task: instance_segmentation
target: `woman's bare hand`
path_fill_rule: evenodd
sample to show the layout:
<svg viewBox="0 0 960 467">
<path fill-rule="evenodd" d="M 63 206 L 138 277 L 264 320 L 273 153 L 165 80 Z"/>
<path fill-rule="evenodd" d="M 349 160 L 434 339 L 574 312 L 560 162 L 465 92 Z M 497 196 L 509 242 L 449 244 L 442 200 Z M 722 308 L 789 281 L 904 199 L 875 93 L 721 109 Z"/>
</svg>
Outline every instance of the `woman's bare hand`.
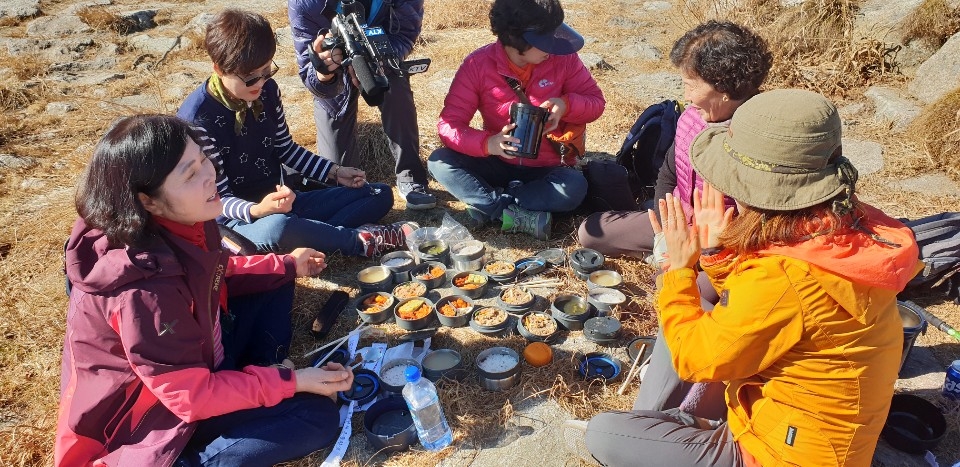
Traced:
<svg viewBox="0 0 960 467">
<path fill-rule="evenodd" d="M 337 363 L 328 363 L 321 368 L 308 367 L 295 370 L 296 378 L 296 392 L 308 392 L 331 397 L 335 397 L 338 391 L 348 391 L 352 386 L 354 376 L 351 370 Z"/>
<path fill-rule="evenodd" d="M 251 207 L 251 217 L 256 218 L 261 218 L 273 214 L 290 212 L 297 194 L 291 189 L 284 185 L 276 185 L 276 192 L 270 192 L 258 203 Z"/>
<path fill-rule="evenodd" d="M 669 270 L 688 268 L 693 268 L 699 259 L 701 247 L 697 225 L 688 226 L 680 200 L 668 193 L 664 199 L 659 201 L 660 218 L 662 223 L 662 230 L 667 248 Z"/>
<path fill-rule="evenodd" d="M 520 143 L 520 139 L 510 136 L 509 133 L 517 126 L 511 123 L 503 127 L 500 133 L 492 135 L 487 139 L 486 144 L 488 154 L 502 157 L 507 159 L 511 159 L 515 157 L 509 155 L 504 151 L 516 149 L 516 145 Z"/>
<path fill-rule="evenodd" d="M 327 265 L 325 262 L 325 254 L 310 248 L 299 248 L 292 251 L 290 254 L 296 261 L 297 277 L 312 276 L 317 275 L 325 269 Z"/>
<path fill-rule="evenodd" d="M 540 107 L 547 109 L 550 112 L 543 132 L 548 133 L 556 129 L 559 125 L 562 118 L 565 114 L 567 110 L 566 102 L 561 98 L 551 98 L 541 103 Z"/>
<path fill-rule="evenodd" d="M 734 214 L 734 208 L 725 206 L 723 193 L 704 181 L 702 193 L 699 189 L 694 189 L 694 218 L 699 230 L 699 236 L 703 248 L 712 248 L 720 246 L 719 238 L 731 222 Z"/>
</svg>

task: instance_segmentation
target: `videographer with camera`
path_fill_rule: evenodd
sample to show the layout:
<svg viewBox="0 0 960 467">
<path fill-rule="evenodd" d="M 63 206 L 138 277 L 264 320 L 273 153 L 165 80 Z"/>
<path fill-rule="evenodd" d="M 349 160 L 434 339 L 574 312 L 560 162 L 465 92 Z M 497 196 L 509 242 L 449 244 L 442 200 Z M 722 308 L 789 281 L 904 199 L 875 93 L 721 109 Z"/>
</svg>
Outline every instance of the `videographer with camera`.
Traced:
<svg viewBox="0 0 960 467">
<path fill-rule="evenodd" d="M 489 13 L 491 28 L 498 40 L 469 54 L 454 77 L 439 118 L 438 131 L 444 147 L 435 150 L 428 160 L 429 171 L 452 194 L 466 204 L 471 217 L 479 223 L 502 220 L 502 231 L 526 233 L 539 239 L 548 239 L 553 212 L 572 211 L 584 200 L 588 183 L 576 166 L 576 155 L 582 155 L 585 125 L 599 118 L 605 107 L 605 99 L 596 82 L 576 53 L 584 44 L 583 37 L 563 22 L 564 12 L 558 0 L 495 0 Z M 484 125 L 479 129 L 469 126 L 478 110 Z M 510 122 L 525 123 L 535 121 L 538 125 L 516 125 Z"/>
<path fill-rule="evenodd" d="M 395 66 L 410 53 L 421 31 L 424 8 L 422 0 L 347 0 L 342 4 L 335 0 L 288 0 L 288 12 L 301 79 L 314 96 L 314 115 L 317 128 L 317 152 L 336 163 L 358 165 L 360 155 L 357 146 L 357 113 L 362 81 L 357 79 L 357 73 L 366 73 L 365 66 L 382 67 L 386 79 L 382 84 L 385 91 L 363 96 L 366 102 L 379 108 L 384 131 L 388 138 L 390 151 L 394 157 L 398 191 L 405 200 L 407 208 L 416 210 L 433 208 L 436 204 L 436 198 L 427 191 L 427 173 L 419 154 L 419 134 L 415 104 L 407 73 L 381 63 L 343 61 L 351 57 L 340 47 L 330 47 L 337 36 L 337 18 L 360 9 L 357 24 L 369 28 L 366 32 L 377 31 L 387 47 L 386 53 L 396 59 Z"/>
</svg>

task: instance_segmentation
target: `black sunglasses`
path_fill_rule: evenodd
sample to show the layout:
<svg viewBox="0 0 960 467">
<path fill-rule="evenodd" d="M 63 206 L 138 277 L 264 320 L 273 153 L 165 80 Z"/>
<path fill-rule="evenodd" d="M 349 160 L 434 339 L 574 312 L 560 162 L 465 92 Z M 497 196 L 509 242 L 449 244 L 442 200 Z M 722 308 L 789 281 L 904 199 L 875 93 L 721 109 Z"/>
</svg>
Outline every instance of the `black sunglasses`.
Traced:
<svg viewBox="0 0 960 467">
<path fill-rule="evenodd" d="M 272 61 L 272 67 L 270 71 L 266 74 L 248 78 L 240 77 L 238 74 L 237 77 L 241 79 L 246 87 L 251 87 L 257 84 L 261 79 L 266 80 L 271 78 L 279 72 L 279 68 L 275 61 Z"/>
</svg>

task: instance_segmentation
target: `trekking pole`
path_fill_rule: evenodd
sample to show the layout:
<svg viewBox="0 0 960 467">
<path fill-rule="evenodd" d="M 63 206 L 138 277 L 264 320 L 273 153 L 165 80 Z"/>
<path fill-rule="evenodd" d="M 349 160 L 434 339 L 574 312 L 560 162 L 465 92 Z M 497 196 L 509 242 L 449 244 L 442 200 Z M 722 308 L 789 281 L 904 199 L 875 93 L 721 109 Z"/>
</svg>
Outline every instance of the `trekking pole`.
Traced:
<svg viewBox="0 0 960 467">
<path fill-rule="evenodd" d="M 916 307 L 927 321 L 941 331 L 953 337 L 958 340 L 960 340 L 960 333 L 958 331 L 938 317 L 929 312 L 925 309 L 921 307 Z"/>
</svg>

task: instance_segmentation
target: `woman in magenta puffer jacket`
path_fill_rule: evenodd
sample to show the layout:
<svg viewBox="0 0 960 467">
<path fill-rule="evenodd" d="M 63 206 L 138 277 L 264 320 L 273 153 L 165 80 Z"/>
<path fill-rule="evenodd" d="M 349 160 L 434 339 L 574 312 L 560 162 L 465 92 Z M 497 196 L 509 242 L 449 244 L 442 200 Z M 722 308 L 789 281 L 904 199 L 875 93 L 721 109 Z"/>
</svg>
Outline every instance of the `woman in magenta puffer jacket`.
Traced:
<svg viewBox="0 0 960 467">
<path fill-rule="evenodd" d="M 583 38 L 563 22 L 564 14 L 558 0 L 496 0 L 490 10 L 491 28 L 498 40 L 475 51 L 465 58 L 451 85 L 438 124 L 439 137 L 445 146 L 434 151 L 428 161 L 428 170 L 454 196 L 465 203 L 472 218 L 482 224 L 503 219 L 503 231 L 518 231 L 543 239 L 548 238 L 552 212 L 572 211 L 581 203 L 586 193 L 587 182 L 568 155 L 565 159 L 544 137 L 536 158 L 518 158 L 507 154 L 519 140 L 509 135 L 513 127 L 510 121 L 510 106 L 521 101 L 509 81 L 517 83 L 532 105 L 543 107 L 550 112 L 544 131 L 557 135 L 569 129 L 567 125 L 584 125 L 599 118 L 605 108 L 605 100 L 597 84 L 576 53 L 583 45 Z M 478 110 L 482 119 L 482 128 L 471 128 L 470 123 Z"/>
</svg>

